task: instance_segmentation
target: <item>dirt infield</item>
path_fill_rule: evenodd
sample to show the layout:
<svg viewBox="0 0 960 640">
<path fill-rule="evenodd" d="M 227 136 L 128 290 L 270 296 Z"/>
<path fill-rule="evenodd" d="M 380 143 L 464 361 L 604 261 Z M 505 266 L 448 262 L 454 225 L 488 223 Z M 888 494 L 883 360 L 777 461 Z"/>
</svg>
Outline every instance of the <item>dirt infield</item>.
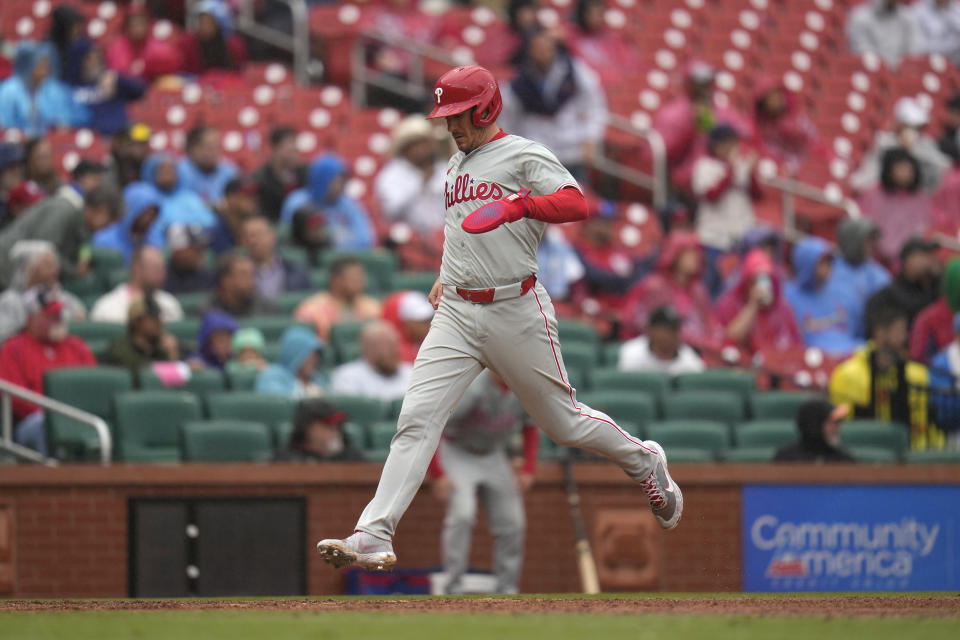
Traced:
<svg viewBox="0 0 960 640">
<path fill-rule="evenodd" d="M 532 613 L 729 615 L 758 617 L 785 616 L 850 617 L 960 617 L 960 596 L 926 596 L 897 595 L 893 596 L 861 596 L 681 597 L 614 597 L 608 598 L 546 597 L 494 598 L 314 599 L 199 600 L 0 600 L 0 613 L 15 611 L 124 611 L 235 610 L 308 612 L 379 612 L 505 614 L 527 614 Z"/>
</svg>

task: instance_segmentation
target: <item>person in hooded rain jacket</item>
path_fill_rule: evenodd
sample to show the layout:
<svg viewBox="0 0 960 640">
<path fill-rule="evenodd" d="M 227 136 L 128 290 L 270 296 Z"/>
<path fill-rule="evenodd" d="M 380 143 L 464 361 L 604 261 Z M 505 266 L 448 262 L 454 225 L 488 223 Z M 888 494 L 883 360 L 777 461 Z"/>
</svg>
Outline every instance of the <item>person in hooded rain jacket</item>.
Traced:
<svg viewBox="0 0 960 640">
<path fill-rule="evenodd" d="M 123 255 L 125 263 L 129 265 L 133 253 L 136 248 L 146 243 L 148 234 L 159 214 L 161 199 L 160 195 L 152 185 L 144 182 L 134 182 L 125 188 L 123 194 L 125 208 L 123 218 L 93 235 L 92 246 L 115 251 Z"/>
<path fill-rule="evenodd" d="M 259 373 L 254 389 L 261 393 L 268 393 L 298 399 L 323 395 L 327 384 L 326 380 L 315 371 L 321 359 L 324 346 L 315 333 L 303 327 L 295 326 L 286 330 L 281 338 L 278 360 Z"/>
<path fill-rule="evenodd" d="M 793 251 L 794 278 L 785 286 L 785 296 L 793 310 L 805 344 L 818 347 L 831 354 L 841 355 L 850 353 L 863 342 L 857 336 L 858 332 L 853 324 L 861 316 L 853 307 L 850 293 L 846 285 L 836 278 L 833 271 L 833 251 L 826 241 L 816 237 L 808 237 L 798 242 Z"/>
<path fill-rule="evenodd" d="M 356 250 L 373 248 L 376 240 L 371 222 L 367 213 L 359 203 L 344 193 L 344 188 L 347 172 L 347 166 L 341 158 L 332 154 L 323 154 L 314 159 L 308 167 L 306 183 L 305 187 L 292 192 L 287 196 L 281 211 L 280 224 L 291 224 L 296 213 L 302 209 L 309 208 L 320 210 L 324 214 L 326 231 L 334 248 L 344 250 Z"/>
<path fill-rule="evenodd" d="M 27 138 L 41 136 L 51 128 L 79 126 L 87 120 L 87 113 L 75 103 L 68 87 L 58 79 L 58 62 L 55 49 L 48 43 L 25 41 L 18 46 L 15 57 L 14 74 L 0 84 L 0 127 L 21 130 Z"/>
</svg>

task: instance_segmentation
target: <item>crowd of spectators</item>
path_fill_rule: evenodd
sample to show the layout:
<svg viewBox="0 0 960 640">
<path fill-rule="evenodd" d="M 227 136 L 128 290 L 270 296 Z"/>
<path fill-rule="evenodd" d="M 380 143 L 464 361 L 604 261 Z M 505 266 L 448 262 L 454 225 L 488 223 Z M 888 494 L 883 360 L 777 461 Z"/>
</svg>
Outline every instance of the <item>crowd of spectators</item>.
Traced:
<svg viewBox="0 0 960 640">
<path fill-rule="evenodd" d="M 248 53 L 225 4 L 209 0 L 194 5 L 194 27 L 172 40 L 155 37 L 152 14 L 139 4 L 128 12 L 117 38 L 101 44 L 86 39 L 83 16 L 68 6 L 56 8 L 47 40 L 18 44 L 12 74 L 0 84 L 0 127 L 20 130 L 26 142 L 0 142 L 0 340 L 0 375 L 40 391 L 45 368 L 96 363 L 90 349 L 69 332 L 69 322 L 86 319 L 124 326 L 124 333 L 95 354 L 99 362 L 181 379 L 203 369 L 256 372 L 256 390 L 302 400 L 332 393 L 372 396 L 387 403 L 401 396 L 434 310 L 421 292 L 380 292 L 363 261 L 343 253 L 394 250 L 406 268 L 437 270 L 444 222 L 442 206 L 449 142 L 443 129 L 413 113 L 393 127 L 388 158 L 372 181 L 371 198 L 358 198 L 346 188 L 353 167 L 345 158 L 327 149 L 305 158 L 298 148 L 298 123 L 279 123 L 270 130 L 264 163 L 246 172 L 223 156 L 220 130 L 203 122 L 186 130 L 184 153 L 151 152 L 149 124 L 128 121 L 125 104 L 149 94 L 151 84 L 166 75 L 240 72 Z M 942 132 L 931 131 L 929 108 L 913 97 L 902 97 L 849 181 L 863 216 L 845 219 L 827 236 L 789 237 L 759 223 L 760 163 L 771 158 L 789 176 L 833 157 L 798 97 L 779 80 L 757 75 L 744 112 L 716 91 L 717 71 L 702 61 L 683 67 L 680 92 L 654 114 L 652 125 L 664 137 L 673 201 L 663 218 L 664 236 L 652 249 L 622 240 L 622 203 L 600 197 L 609 191 L 596 166 L 609 118 L 606 94 L 623 65 L 639 70 L 637 44 L 606 28 L 600 0 L 578 1 L 570 30 L 540 23 L 532 1 L 510 1 L 508 30 L 489 49 L 513 70 L 502 82 L 504 130 L 545 142 L 581 182 L 591 201 L 590 219 L 546 232 L 539 252 L 540 278 L 564 313 L 595 324 L 604 339 L 623 340 L 618 367 L 676 374 L 704 370 L 709 356 L 732 346 L 748 357 L 814 348 L 839 363 L 829 388 L 833 402 L 853 405 L 852 415 L 899 420 L 918 429 L 938 421 L 935 412 L 919 414 L 910 395 L 929 383 L 960 390 L 956 312 L 960 311 L 960 262 L 944 260 L 960 227 L 960 95 L 949 99 Z M 850 47 L 862 52 L 885 38 L 882 57 L 933 50 L 957 58 L 957 3 L 932 0 L 907 8 L 896 2 L 867 2 L 850 15 Z M 82 158 L 67 176 L 60 173 L 48 133 L 62 127 L 90 127 L 109 142 L 109 158 Z M 355 359 L 332 368 L 333 326 L 365 321 Z M 247 320 L 282 314 L 294 324 L 273 346 Z M 408 59 L 385 47 L 370 57 L 369 64 L 400 77 L 409 72 Z M 297 448 L 312 440 L 310 423 L 339 424 L 335 409 L 319 405 L 303 417 Z M 370 16 L 378 24 L 416 32 L 422 23 L 394 19 L 407 3 L 389 3 Z M 25 442 L 37 444 L 38 412 L 24 405 L 15 412 Z M 94 252 L 115 252 L 120 258 L 122 278 L 95 273 Z M 189 317 L 200 322 L 195 340 L 177 340 L 166 326 Z M 51 349 L 25 372 L 12 359 L 46 344 Z M 407 228 L 407 254 L 382 227 Z M 82 283 L 101 278 L 97 296 L 79 294 Z M 300 296 L 292 307 L 278 304 L 288 294 Z"/>
</svg>

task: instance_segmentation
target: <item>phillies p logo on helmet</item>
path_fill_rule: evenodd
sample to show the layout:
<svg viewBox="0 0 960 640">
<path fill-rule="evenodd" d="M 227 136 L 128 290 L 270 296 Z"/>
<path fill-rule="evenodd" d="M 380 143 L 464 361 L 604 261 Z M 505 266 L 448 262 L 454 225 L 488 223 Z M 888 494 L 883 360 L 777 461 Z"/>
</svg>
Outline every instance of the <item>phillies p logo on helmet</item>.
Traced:
<svg viewBox="0 0 960 640">
<path fill-rule="evenodd" d="M 434 91 L 437 101 L 427 118 L 435 118 L 448 117 L 474 109 L 471 117 L 474 125 L 478 127 L 490 126 L 495 122 L 502 109 L 502 100 L 496 79 L 488 70 L 479 66 L 473 65 L 454 68 L 442 75 L 435 84 Z"/>
</svg>

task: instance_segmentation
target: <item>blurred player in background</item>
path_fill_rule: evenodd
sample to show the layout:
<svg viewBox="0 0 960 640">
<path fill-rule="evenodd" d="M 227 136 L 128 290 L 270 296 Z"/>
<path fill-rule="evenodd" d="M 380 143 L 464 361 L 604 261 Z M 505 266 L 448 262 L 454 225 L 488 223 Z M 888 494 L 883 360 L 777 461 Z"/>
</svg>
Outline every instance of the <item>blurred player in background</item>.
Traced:
<svg viewBox="0 0 960 640">
<path fill-rule="evenodd" d="M 447 578 L 444 592 L 451 594 L 464 593 L 462 579 L 468 568 L 472 532 L 476 517 L 478 500 L 482 500 L 487 511 L 490 531 L 494 538 L 493 568 L 497 593 L 518 593 L 518 581 L 523 557 L 525 514 L 522 494 L 533 485 L 539 433 L 531 423 L 518 399 L 495 372 L 488 371 L 479 375 L 469 387 L 447 423 L 440 446 L 429 467 L 433 494 L 447 506 L 442 537 L 444 570 Z M 514 473 L 509 456 L 510 439 L 522 424 L 524 463 L 519 473 Z"/>
</svg>

